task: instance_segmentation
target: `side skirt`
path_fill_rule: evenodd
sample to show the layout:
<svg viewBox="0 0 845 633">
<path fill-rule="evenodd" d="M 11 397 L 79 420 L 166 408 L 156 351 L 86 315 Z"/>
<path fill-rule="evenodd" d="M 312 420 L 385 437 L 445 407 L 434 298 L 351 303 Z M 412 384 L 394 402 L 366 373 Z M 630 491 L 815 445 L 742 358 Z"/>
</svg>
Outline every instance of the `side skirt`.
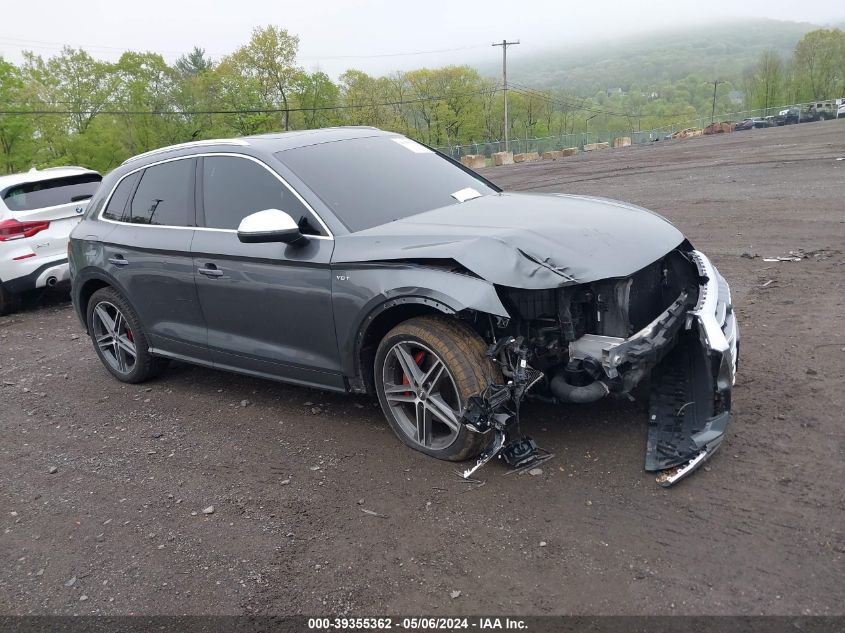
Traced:
<svg viewBox="0 0 845 633">
<path fill-rule="evenodd" d="M 325 374 L 328 382 L 319 382 L 283 377 L 275 374 L 245 369 L 229 365 L 226 365 L 171 352 L 157 348 L 152 347 L 148 350 L 154 355 L 208 368 L 246 376 L 255 377 L 281 383 L 341 393 L 349 393 L 350 389 L 346 386 L 344 378 L 338 374 Z"/>
</svg>

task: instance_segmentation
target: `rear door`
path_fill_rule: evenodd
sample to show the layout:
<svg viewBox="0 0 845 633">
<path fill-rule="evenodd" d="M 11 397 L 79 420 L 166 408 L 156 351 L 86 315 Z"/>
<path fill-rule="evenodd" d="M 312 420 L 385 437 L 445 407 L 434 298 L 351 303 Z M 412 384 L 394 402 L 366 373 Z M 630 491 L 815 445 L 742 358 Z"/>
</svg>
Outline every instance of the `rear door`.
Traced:
<svg viewBox="0 0 845 633">
<path fill-rule="evenodd" d="M 196 292 L 192 259 L 190 251 L 196 225 L 194 199 L 196 159 L 191 157 L 161 162 L 129 174 L 120 181 L 101 215 L 101 219 L 115 223 L 115 229 L 109 233 L 103 246 L 108 271 L 118 283 L 139 315 L 155 351 L 170 356 L 208 363 L 205 327 Z"/>
<path fill-rule="evenodd" d="M 330 262 L 334 241 L 302 199 L 267 165 L 251 157 L 235 155 L 208 155 L 199 160 L 201 202 L 198 206 L 201 224 L 192 245 L 198 295 L 208 329 L 208 346 L 215 366 L 304 384 L 341 389 L 345 386 L 341 374 L 332 312 Z M 239 241 L 236 230 L 244 216 L 270 208 L 280 209 L 290 214 L 310 236 L 300 246 L 281 243 L 246 244 Z"/>
</svg>

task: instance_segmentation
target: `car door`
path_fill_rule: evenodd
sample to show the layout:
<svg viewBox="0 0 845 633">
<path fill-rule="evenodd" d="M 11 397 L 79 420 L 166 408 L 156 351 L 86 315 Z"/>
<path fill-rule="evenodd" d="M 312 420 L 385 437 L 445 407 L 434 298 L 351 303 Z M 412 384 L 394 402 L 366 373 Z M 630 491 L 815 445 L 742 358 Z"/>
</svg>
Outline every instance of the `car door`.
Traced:
<svg viewBox="0 0 845 633">
<path fill-rule="evenodd" d="M 115 223 L 116 228 L 106 236 L 103 246 L 108 271 L 117 282 L 138 314 L 147 332 L 154 351 L 173 357 L 209 363 L 205 324 L 197 296 L 194 278 L 194 268 L 190 250 L 195 231 L 195 217 L 194 198 L 196 158 L 182 158 L 158 163 L 129 174 L 120 181 L 106 204 L 100 219 Z"/>
<path fill-rule="evenodd" d="M 207 341 L 213 363 L 217 367 L 329 388 L 343 389 L 332 309 L 330 262 L 334 241 L 304 201 L 268 165 L 246 155 L 218 154 L 201 157 L 198 172 L 201 201 L 198 205 L 200 225 L 192 245 L 197 291 L 207 327 Z M 267 209 L 279 209 L 291 215 L 309 235 L 299 244 L 270 243 L 252 244 L 239 242 L 236 229 L 245 216 Z"/>
</svg>

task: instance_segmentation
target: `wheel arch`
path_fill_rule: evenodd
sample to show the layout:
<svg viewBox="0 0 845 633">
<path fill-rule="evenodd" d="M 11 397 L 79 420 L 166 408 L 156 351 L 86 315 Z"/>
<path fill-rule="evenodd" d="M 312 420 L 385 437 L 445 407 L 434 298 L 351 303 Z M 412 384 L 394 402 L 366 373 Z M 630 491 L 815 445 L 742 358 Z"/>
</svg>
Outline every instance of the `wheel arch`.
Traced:
<svg viewBox="0 0 845 633">
<path fill-rule="evenodd" d="M 379 343 L 389 331 L 399 324 L 413 318 L 430 314 L 452 316 L 456 315 L 456 310 L 440 300 L 422 296 L 402 296 L 385 301 L 372 310 L 362 322 L 358 330 L 355 343 L 355 372 L 356 378 L 353 390 L 366 392 L 372 395 L 375 391 L 373 364 Z"/>
<path fill-rule="evenodd" d="M 110 287 L 121 293 L 126 298 L 126 294 L 123 288 L 113 279 L 107 276 L 97 272 L 92 272 L 85 275 L 80 275 L 79 281 L 74 281 L 72 294 L 73 302 L 80 320 L 86 332 L 88 332 L 87 314 L 88 304 L 94 293 L 103 288 Z"/>
<path fill-rule="evenodd" d="M 432 265 L 422 265 L 412 262 L 393 262 L 382 266 L 364 265 L 339 269 L 345 279 L 339 279 L 333 284 L 335 324 L 342 370 L 352 392 L 373 392 L 372 367 L 378 342 L 393 327 L 405 320 L 427 314 L 435 314 L 455 318 L 470 313 L 509 317 L 508 313 L 492 283 L 475 276 Z"/>
</svg>

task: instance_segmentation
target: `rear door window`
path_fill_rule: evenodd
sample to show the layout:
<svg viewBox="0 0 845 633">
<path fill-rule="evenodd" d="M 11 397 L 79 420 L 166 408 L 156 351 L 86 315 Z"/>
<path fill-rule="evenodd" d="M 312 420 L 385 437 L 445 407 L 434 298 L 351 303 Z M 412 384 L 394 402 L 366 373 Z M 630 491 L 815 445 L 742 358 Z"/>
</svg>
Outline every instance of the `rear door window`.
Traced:
<svg viewBox="0 0 845 633">
<path fill-rule="evenodd" d="M 129 223 L 182 227 L 193 225 L 193 187 L 195 159 L 182 159 L 151 166 L 144 170 L 139 184 L 130 204 Z"/>
<path fill-rule="evenodd" d="M 3 191 L 3 200 L 7 208 L 11 211 L 26 211 L 79 202 L 89 199 L 96 191 L 102 178 L 97 174 L 82 174 L 16 185 Z"/>
</svg>

